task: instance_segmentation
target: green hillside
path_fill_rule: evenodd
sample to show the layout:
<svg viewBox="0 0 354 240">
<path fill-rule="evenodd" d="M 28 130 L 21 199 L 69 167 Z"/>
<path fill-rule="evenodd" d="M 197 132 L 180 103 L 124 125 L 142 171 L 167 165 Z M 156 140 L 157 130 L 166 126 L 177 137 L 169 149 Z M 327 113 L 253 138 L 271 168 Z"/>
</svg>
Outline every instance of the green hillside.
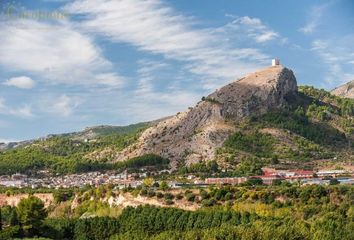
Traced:
<svg viewBox="0 0 354 240">
<path fill-rule="evenodd" d="M 98 136 L 90 140 L 77 138 L 84 132 L 71 134 L 55 135 L 44 140 L 38 140 L 31 144 L 26 146 L 8 150 L 0 153 L 0 175 L 11 174 L 18 172 L 25 173 L 34 173 L 38 170 L 46 169 L 54 173 L 62 174 L 82 172 L 98 170 L 112 168 L 113 166 L 107 162 L 110 158 L 101 159 L 98 161 L 94 159 L 90 159 L 87 155 L 93 152 L 102 150 L 108 148 L 113 152 L 121 150 L 137 140 L 140 133 L 149 126 L 147 123 L 140 123 L 123 127 L 112 127 L 108 126 L 91 128 Z"/>
<path fill-rule="evenodd" d="M 309 162 L 321 159 L 337 159 L 337 161 L 353 161 L 354 155 L 354 100 L 350 99 L 345 99 L 332 95 L 328 92 L 311 87 L 305 86 L 299 88 L 299 92 L 295 95 L 288 98 L 288 105 L 280 110 L 269 112 L 262 116 L 254 117 L 235 124 L 236 132 L 225 141 L 223 147 L 218 149 L 216 157 L 217 162 L 229 170 L 234 169 L 236 174 L 245 163 L 260 164 L 259 168 L 266 165 L 272 165 L 280 167 L 302 167 L 307 166 Z M 255 175 L 259 169 L 248 172 Z"/>
</svg>

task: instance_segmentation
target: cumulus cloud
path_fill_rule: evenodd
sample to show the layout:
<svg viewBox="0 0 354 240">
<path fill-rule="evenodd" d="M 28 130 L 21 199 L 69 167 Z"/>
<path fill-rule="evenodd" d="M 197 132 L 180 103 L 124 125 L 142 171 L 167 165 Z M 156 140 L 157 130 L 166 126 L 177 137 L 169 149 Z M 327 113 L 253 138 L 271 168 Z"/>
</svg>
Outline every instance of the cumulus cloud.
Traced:
<svg viewBox="0 0 354 240">
<path fill-rule="evenodd" d="M 29 77 L 25 76 L 18 76 L 20 77 L 15 77 L 11 78 L 4 82 L 5 85 L 12 86 L 23 89 L 30 89 L 34 87 L 36 82 Z"/>
<path fill-rule="evenodd" d="M 92 38 L 75 30 L 70 23 L 66 22 L 57 23 L 53 24 L 31 20 L 21 19 L 16 20 L 0 22 L 0 43 L 1 41 L 0 50 L 1 56 L 0 61 L 0 65 L 8 68 L 12 71 L 18 71 L 27 72 L 37 76 L 40 79 L 47 81 L 52 84 L 60 83 L 78 85 L 76 84 L 86 85 L 99 84 L 120 85 L 123 78 L 112 71 L 112 63 L 103 57 L 100 48 L 95 45 Z M 102 78 L 102 74 L 109 75 L 109 80 Z M 28 79 L 16 79 L 29 83 Z"/>
</svg>

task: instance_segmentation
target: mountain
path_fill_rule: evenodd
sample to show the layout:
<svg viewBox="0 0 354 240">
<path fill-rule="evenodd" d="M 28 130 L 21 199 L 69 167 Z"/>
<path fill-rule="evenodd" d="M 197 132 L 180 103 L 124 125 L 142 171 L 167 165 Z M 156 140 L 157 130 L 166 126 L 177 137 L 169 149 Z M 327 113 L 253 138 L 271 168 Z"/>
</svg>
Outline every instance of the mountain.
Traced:
<svg viewBox="0 0 354 240">
<path fill-rule="evenodd" d="M 327 91 L 309 86 L 297 86 L 296 78 L 291 70 L 279 65 L 263 69 L 231 83 L 202 98 L 195 106 L 175 115 L 150 122 L 134 124 L 125 127 L 109 126 L 99 126 L 87 128 L 80 132 L 52 135 L 39 139 L 30 141 L 13 149 L 8 149 L 0 152 L 0 175 L 20 172 L 35 173 L 39 170 L 46 169 L 53 173 L 60 174 L 122 168 L 129 166 L 136 169 L 145 166 L 161 169 L 169 159 L 171 167 L 186 172 L 214 170 L 231 173 L 232 176 L 254 175 L 260 173 L 263 166 L 287 168 L 312 168 L 330 161 L 332 165 L 354 161 L 354 100 L 333 95 Z"/>
<path fill-rule="evenodd" d="M 142 133 L 136 142 L 116 154 L 112 161 L 122 161 L 135 157 L 151 153 L 170 159 L 172 167 L 176 168 L 214 160 L 226 170 L 235 169 L 243 162 L 251 160 L 252 164 L 261 161 L 261 165 L 270 164 L 279 164 L 283 167 L 304 167 L 305 163 L 313 160 L 326 159 L 353 160 L 354 118 L 354 101 L 342 99 L 325 91 L 305 86 L 298 89 L 296 79 L 292 71 L 282 66 L 277 65 L 258 71 L 227 85 L 205 97 L 193 107 L 184 112 L 159 122 Z"/>
<path fill-rule="evenodd" d="M 136 143 L 116 155 L 117 161 L 150 153 L 154 153 L 170 159 L 176 167 L 178 160 L 184 159 L 187 164 L 195 163 L 201 160 L 213 160 L 217 148 L 221 147 L 225 140 L 235 131 L 233 123 L 250 116 L 259 116 L 271 110 L 281 108 L 286 102 L 286 97 L 297 92 L 297 86 L 296 79 L 292 71 L 282 66 L 272 66 L 244 77 L 225 86 L 202 99 L 196 106 L 174 116 L 159 123 L 143 132 L 141 136 Z"/>
<path fill-rule="evenodd" d="M 2 151 L 15 148 L 20 147 L 22 147 L 33 143 L 35 141 L 33 140 L 27 140 L 25 141 L 14 142 L 10 142 L 4 143 L 0 142 L 0 151 Z"/>
<path fill-rule="evenodd" d="M 104 125 L 89 127 L 85 128 L 83 131 L 61 134 L 52 134 L 47 136 L 46 138 L 55 137 L 70 137 L 71 139 L 78 140 L 88 140 L 92 139 L 113 134 L 129 134 L 137 130 L 138 129 L 144 128 L 148 126 L 152 125 L 156 122 L 154 121 L 150 121 L 152 122 L 144 122 L 133 124 L 132 124 L 125 126 L 120 126 Z"/>
<path fill-rule="evenodd" d="M 62 137 L 66 137 L 75 140 L 81 140 L 81 141 L 98 138 L 104 136 L 115 134 L 129 134 L 137 130 L 155 124 L 158 120 L 155 121 L 138 123 L 125 126 L 118 126 L 104 125 L 88 127 L 81 131 L 68 133 L 56 134 L 50 134 L 46 136 L 41 138 L 22 141 L 16 142 L 0 143 L 0 151 L 2 151 L 30 145 L 38 141 L 43 141 L 47 140 L 51 138 Z"/>
<path fill-rule="evenodd" d="M 332 94 L 338 96 L 346 98 L 349 98 L 354 99 L 354 80 L 338 87 L 331 91 Z"/>
</svg>

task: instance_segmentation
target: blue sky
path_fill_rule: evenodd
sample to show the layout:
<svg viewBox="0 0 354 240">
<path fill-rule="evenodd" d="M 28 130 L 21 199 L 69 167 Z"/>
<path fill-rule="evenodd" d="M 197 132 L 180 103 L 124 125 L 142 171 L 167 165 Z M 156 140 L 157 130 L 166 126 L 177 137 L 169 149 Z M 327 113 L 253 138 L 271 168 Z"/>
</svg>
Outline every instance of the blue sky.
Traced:
<svg viewBox="0 0 354 240">
<path fill-rule="evenodd" d="M 60 133 L 80 130 L 88 126 L 105 124 L 122 125 L 155 119 L 175 113 L 195 104 L 200 98 L 228 82 L 235 80 L 245 74 L 270 65 L 271 59 L 277 57 L 281 59 L 281 63 L 294 71 L 300 85 L 306 84 L 329 90 L 354 78 L 354 2 L 349 0 L 317 1 L 291 1 L 191 0 L 166 1 L 158 0 L 147 1 L 131 0 L 84 0 L 68 1 L 62 0 L 22 1 L 16 0 L 12 1 L 0 0 L 0 141 L 22 140 L 39 137 L 52 133 Z"/>
</svg>

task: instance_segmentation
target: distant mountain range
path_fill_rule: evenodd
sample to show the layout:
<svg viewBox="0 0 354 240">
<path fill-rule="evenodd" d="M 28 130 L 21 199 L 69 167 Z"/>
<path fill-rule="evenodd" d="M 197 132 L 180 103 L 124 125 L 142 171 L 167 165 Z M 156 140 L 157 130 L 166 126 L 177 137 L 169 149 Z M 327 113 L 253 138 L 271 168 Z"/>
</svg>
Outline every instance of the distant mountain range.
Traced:
<svg viewBox="0 0 354 240">
<path fill-rule="evenodd" d="M 0 151 L 3 150 L 14 149 L 12 148 L 23 147 L 29 145 L 37 141 L 44 141 L 51 138 L 58 137 L 68 137 L 74 140 L 79 140 L 84 141 L 87 139 L 91 139 L 112 134 L 127 134 L 133 132 L 137 129 L 152 125 L 155 122 L 153 121 L 149 122 L 145 122 L 123 126 L 118 126 L 104 125 L 89 127 L 86 128 L 82 131 L 68 133 L 58 134 L 50 134 L 46 136 L 41 138 L 22 141 L 16 142 L 0 143 Z"/>
</svg>

